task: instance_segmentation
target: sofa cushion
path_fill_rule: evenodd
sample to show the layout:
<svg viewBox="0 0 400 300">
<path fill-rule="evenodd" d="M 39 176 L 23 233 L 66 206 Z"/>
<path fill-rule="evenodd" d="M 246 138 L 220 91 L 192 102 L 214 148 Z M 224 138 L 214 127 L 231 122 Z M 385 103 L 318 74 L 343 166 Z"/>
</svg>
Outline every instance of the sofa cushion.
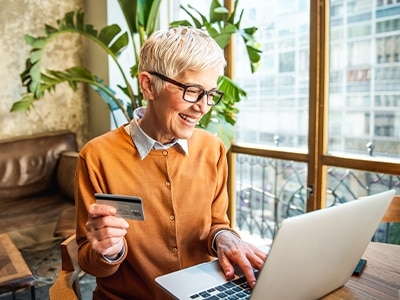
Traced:
<svg viewBox="0 0 400 300">
<path fill-rule="evenodd" d="M 30 197 L 19 198 L 17 203 L 14 199 L 1 199 L 0 204 L 0 233 L 20 230 L 51 222 L 57 222 L 61 212 L 69 207 L 74 207 L 74 204 L 66 200 L 64 196 L 58 192 L 56 193 L 46 193 Z"/>
<path fill-rule="evenodd" d="M 56 169 L 61 153 L 67 151 L 77 151 L 76 137 L 74 133 L 67 131 L 53 131 L 34 135 L 18 137 L 0 141 L 0 202 L 3 199 L 14 199 L 33 196 L 45 191 L 52 190 L 56 185 Z"/>
</svg>

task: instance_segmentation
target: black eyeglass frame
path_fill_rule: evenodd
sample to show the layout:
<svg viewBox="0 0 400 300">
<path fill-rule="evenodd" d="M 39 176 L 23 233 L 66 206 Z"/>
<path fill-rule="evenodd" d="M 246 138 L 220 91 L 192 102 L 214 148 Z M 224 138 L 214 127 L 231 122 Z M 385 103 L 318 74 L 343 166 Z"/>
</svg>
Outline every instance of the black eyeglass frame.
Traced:
<svg viewBox="0 0 400 300">
<path fill-rule="evenodd" d="M 183 90 L 182 99 L 187 102 L 192 103 L 196 103 L 201 100 L 204 96 L 205 95 L 207 95 L 207 105 L 212 106 L 216 106 L 224 96 L 224 92 L 221 91 L 217 89 L 205 90 L 202 86 L 194 84 L 184 84 L 168 77 L 157 72 L 153 71 L 149 71 L 150 74 L 159 77 L 159 78 L 176 86 L 183 88 Z M 198 88 L 203 91 L 199 94 L 199 95 L 195 101 L 192 101 L 185 99 L 185 95 L 188 88 L 191 88 L 189 87 L 194 87 Z M 209 96 L 211 92 L 215 92 L 218 96 L 219 94 L 219 99 L 216 101 L 209 102 Z"/>
</svg>

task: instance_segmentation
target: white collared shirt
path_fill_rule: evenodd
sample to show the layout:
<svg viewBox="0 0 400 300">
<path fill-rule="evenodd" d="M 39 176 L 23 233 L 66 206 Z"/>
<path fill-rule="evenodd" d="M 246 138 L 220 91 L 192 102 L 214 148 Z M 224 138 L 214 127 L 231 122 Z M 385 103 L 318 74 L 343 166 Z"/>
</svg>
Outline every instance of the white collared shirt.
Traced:
<svg viewBox="0 0 400 300">
<path fill-rule="evenodd" d="M 133 118 L 129 124 L 125 126 L 125 129 L 132 138 L 133 141 L 138 150 L 140 156 L 142 160 L 147 156 L 152 149 L 160 150 L 161 149 L 167 149 L 174 146 L 174 145 L 178 144 L 182 150 L 186 155 L 189 155 L 188 148 L 187 139 L 175 139 L 169 143 L 165 144 L 161 144 L 161 143 L 148 136 L 139 126 L 138 122 L 144 115 L 146 107 L 140 107 L 135 109 L 133 114 Z"/>
</svg>

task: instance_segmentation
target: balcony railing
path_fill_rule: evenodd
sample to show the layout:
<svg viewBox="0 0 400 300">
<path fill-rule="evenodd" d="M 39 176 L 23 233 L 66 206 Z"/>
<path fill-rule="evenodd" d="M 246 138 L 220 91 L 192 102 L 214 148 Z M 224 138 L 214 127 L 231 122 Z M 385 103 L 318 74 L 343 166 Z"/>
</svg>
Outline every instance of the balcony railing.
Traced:
<svg viewBox="0 0 400 300">
<path fill-rule="evenodd" d="M 234 206 L 232 209 L 236 228 L 262 238 L 273 238 L 279 228 L 280 222 L 286 218 L 305 213 L 307 205 L 307 193 L 311 191 L 307 187 L 307 163 L 264 157 L 234 151 L 230 160 L 234 170 L 230 182 L 235 185 L 231 188 Z M 382 174 L 336 167 L 327 168 L 326 207 L 337 205 L 368 195 L 389 189 L 396 189 L 398 195 L 400 190 L 400 176 Z M 385 241 L 388 226 L 383 223 L 378 229 L 374 237 L 375 241 Z"/>
</svg>

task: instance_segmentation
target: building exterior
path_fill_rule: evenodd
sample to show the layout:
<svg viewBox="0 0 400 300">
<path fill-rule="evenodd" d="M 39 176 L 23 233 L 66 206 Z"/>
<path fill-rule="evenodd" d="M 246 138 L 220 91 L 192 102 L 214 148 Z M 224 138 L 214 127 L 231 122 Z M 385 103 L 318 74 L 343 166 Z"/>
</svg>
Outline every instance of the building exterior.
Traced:
<svg viewBox="0 0 400 300">
<path fill-rule="evenodd" d="M 400 1 L 346 0 L 332 0 L 330 4 L 329 37 L 329 110 L 328 117 L 329 150 L 357 154 L 364 154 L 372 152 L 377 155 L 400 158 Z M 248 93 L 247 100 L 239 104 L 240 113 L 238 117 L 236 129 L 236 141 L 241 142 L 291 147 L 307 149 L 308 115 L 308 104 L 309 66 L 309 1 L 303 0 L 294 1 L 246 1 L 246 21 L 259 28 L 258 40 L 263 48 L 262 65 L 256 74 L 249 73 L 245 62 L 241 63 L 240 58 L 244 53 L 244 49 L 237 49 L 235 79 Z"/>
</svg>

